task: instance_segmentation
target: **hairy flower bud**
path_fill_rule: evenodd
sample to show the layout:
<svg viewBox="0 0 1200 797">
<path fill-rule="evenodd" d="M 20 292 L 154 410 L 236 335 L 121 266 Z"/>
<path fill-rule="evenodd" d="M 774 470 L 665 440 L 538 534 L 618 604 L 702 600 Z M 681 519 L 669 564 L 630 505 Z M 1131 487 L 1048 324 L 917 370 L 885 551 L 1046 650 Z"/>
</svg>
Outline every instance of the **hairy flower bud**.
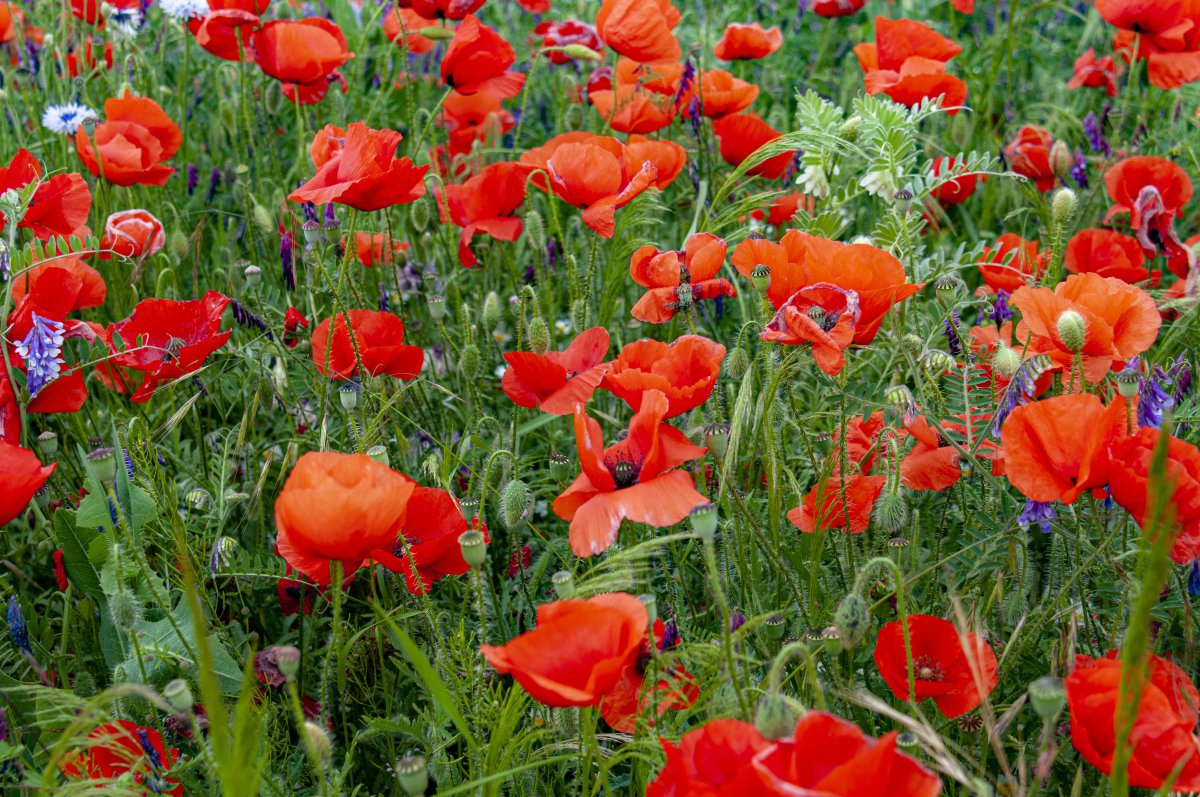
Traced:
<svg viewBox="0 0 1200 797">
<path fill-rule="evenodd" d="M 315 757 L 322 765 L 328 764 L 332 756 L 333 748 L 333 743 L 327 731 L 315 722 L 308 721 L 304 722 L 304 734 Z"/>
<path fill-rule="evenodd" d="M 501 319 L 501 305 L 499 295 L 494 291 L 489 291 L 485 297 L 482 310 L 481 322 L 484 329 L 489 333 L 495 329 L 499 324 Z"/>
<path fill-rule="evenodd" d="M 724 368 L 727 375 L 735 381 L 741 381 L 749 370 L 751 365 L 749 356 L 745 349 L 738 345 L 732 349 L 724 360 Z"/>
<path fill-rule="evenodd" d="M 1073 352 L 1080 352 L 1085 345 L 1087 329 L 1084 317 L 1078 312 L 1074 310 L 1064 310 L 1057 319 L 1056 326 L 1059 339 L 1067 349 Z"/>
<path fill-rule="evenodd" d="M 423 198 L 415 201 L 410 204 L 410 219 L 415 229 L 419 232 L 424 232 L 429 224 L 431 216 L 431 209 L 427 200 Z"/>
<path fill-rule="evenodd" d="M 114 626 L 120 631 L 127 634 L 131 632 L 139 622 L 141 615 L 141 607 L 138 599 L 130 590 L 121 588 L 109 597 L 108 605 L 110 616 Z"/>
<path fill-rule="evenodd" d="M 1009 379 L 1016 374 L 1022 363 L 1019 353 L 1001 341 L 992 357 L 991 365 L 996 374 Z"/>
<path fill-rule="evenodd" d="M 536 316 L 528 322 L 527 328 L 529 347 L 531 351 L 537 354 L 544 354 L 549 350 L 551 342 L 549 329 L 545 321 L 540 316 Z"/>
<path fill-rule="evenodd" d="M 854 591 L 845 596 L 837 608 L 834 615 L 834 625 L 844 648 L 848 650 L 857 647 L 865 638 L 869 630 L 870 622 L 869 609 L 864 599 Z"/>
<path fill-rule="evenodd" d="M 532 501 L 532 493 L 529 487 L 522 481 L 518 479 L 513 479 L 506 484 L 501 495 L 501 519 L 505 527 L 510 530 L 517 528 L 528 516 Z"/>
<path fill-rule="evenodd" d="M 881 528 L 890 533 L 898 532 L 906 528 L 909 518 L 909 510 L 907 501 L 900 491 L 885 493 L 876 504 L 874 512 L 875 520 Z"/>
<path fill-rule="evenodd" d="M 482 363 L 479 349 L 473 342 L 464 346 L 460 355 L 459 366 L 460 370 L 464 377 L 470 380 L 474 380 L 479 376 Z"/>
<path fill-rule="evenodd" d="M 799 716 L 783 694 L 771 692 L 764 695 L 759 701 L 756 709 L 754 721 L 755 727 L 762 736 L 769 740 L 777 740 L 788 736 L 794 731 Z"/>
<path fill-rule="evenodd" d="M 1076 193 L 1071 188 L 1063 188 L 1056 192 L 1051 203 L 1052 217 L 1056 225 L 1063 226 L 1070 222 L 1076 212 L 1078 201 Z"/>
</svg>

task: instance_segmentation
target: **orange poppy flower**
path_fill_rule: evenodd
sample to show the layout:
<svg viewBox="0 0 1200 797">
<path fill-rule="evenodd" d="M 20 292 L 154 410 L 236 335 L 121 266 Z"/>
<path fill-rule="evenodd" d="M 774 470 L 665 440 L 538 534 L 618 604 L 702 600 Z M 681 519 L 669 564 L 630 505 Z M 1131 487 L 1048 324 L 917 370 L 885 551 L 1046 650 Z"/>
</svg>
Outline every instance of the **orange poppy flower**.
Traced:
<svg viewBox="0 0 1200 797">
<path fill-rule="evenodd" d="M 343 576 L 347 576 L 379 555 L 390 557 L 405 520 L 409 502 L 416 487 L 412 480 L 363 454 L 343 454 L 335 452 L 307 452 L 298 459 L 275 502 L 276 551 L 295 569 L 322 587 L 331 583 L 330 565 L 335 561 L 343 562 Z"/>
<path fill-rule="evenodd" d="M 757 22 L 752 24 L 732 23 L 727 26 L 721 38 L 714 47 L 713 53 L 716 58 L 723 61 L 748 60 L 756 60 L 772 54 L 782 46 L 783 36 L 779 26 L 766 30 Z"/>
<path fill-rule="evenodd" d="M 374 267 L 378 265 L 388 266 L 398 262 L 403 262 L 399 256 L 410 249 L 410 245 L 402 241 L 392 241 L 387 233 L 379 233 L 357 232 L 355 236 L 354 249 L 358 260 L 365 267 Z"/>
<path fill-rule="evenodd" d="M 589 557 L 602 552 L 616 541 L 621 522 L 625 519 L 661 528 L 679 523 L 695 508 L 709 502 L 695 488 L 690 474 L 676 468 L 683 463 L 703 456 L 707 449 L 692 444 L 683 433 L 663 422 L 669 405 L 667 397 L 658 390 L 650 390 L 641 397 L 640 408 L 630 423 L 628 436 L 604 449 L 599 424 L 587 415 L 581 403 L 575 409 L 575 433 L 582 472 L 553 503 L 552 508 L 559 518 L 570 521 L 569 539 L 572 552 L 581 557 Z"/>
<path fill-rule="evenodd" d="M 1140 691 L 1137 712 L 1129 738 L 1132 754 L 1128 764 L 1128 784 L 1137 788 L 1160 790 L 1170 779 L 1174 792 L 1200 791 L 1200 755 L 1194 735 L 1200 697 L 1188 674 L 1173 662 L 1148 653 L 1147 681 Z M 1064 679 L 1072 743 L 1083 758 L 1107 776 L 1112 773 L 1115 748 L 1117 715 L 1122 682 L 1122 667 L 1117 650 L 1099 659 L 1078 655 L 1072 672 Z"/>
<path fill-rule="evenodd" d="M 480 23 L 476 17 L 468 15 L 459 25 L 441 61 L 440 73 L 445 84 L 462 94 L 469 95 L 483 91 L 507 98 L 516 96 L 524 85 L 525 75 L 507 70 L 515 62 L 515 53 L 512 47 L 497 31 Z"/>
<path fill-rule="evenodd" d="M 515 126 L 514 116 L 502 107 L 505 98 L 499 94 L 487 91 L 480 91 L 470 96 L 451 91 L 443 105 L 443 123 L 448 133 L 449 151 L 452 155 L 468 153 L 476 141 L 486 142 L 496 140 Z"/>
<path fill-rule="evenodd" d="M 715 119 L 721 118 L 744 110 L 752 104 L 758 96 L 760 91 L 758 86 L 735 77 L 727 71 L 718 69 L 703 71 L 699 77 L 699 88 L 698 97 L 701 102 L 701 111 L 704 116 Z M 689 92 L 680 100 L 680 106 L 686 106 L 692 97 L 698 94 L 694 85 Z"/>
<path fill-rule="evenodd" d="M 434 40 L 415 32 L 435 25 L 431 21 L 410 8 L 402 8 L 394 5 L 384 17 L 384 30 L 386 38 L 413 55 L 423 55 L 432 51 L 436 44 Z"/>
<path fill-rule="evenodd" d="M 1043 503 L 1058 501 L 1071 505 L 1085 491 L 1102 487 L 1110 482 L 1110 450 L 1114 442 L 1125 436 L 1127 406 L 1124 401 L 1114 401 L 1106 408 L 1094 394 L 1068 394 L 1049 398 L 1016 407 L 1004 422 L 1001 435 L 1006 475 L 1010 483 L 1028 499 Z"/>
<path fill-rule="evenodd" d="M 661 61 L 679 61 L 682 54 L 679 44 L 672 32 L 680 20 L 680 11 L 667 0 L 603 0 L 596 16 L 596 27 L 599 37 L 614 51 L 635 61 L 645 63 Z"/>
<path fill-rule="evenodd" d="M 187 26 L 201 47 L 216 57 L 231 61 L 254 60 L 254 53 L 251 47 L 251 37 L 255 28 L 260 26 L 260 16 L 265 10 L 265 5 L 257 0 L 209 0 L 209 14 Z"/>
<path fill-rule="evenodd" d="M 0 439 L 0 478 L 6 486 L 0 498 L 0 526 L 7 524 L 23 513 L 34 496 L 43 486 L 56 469 L 57 462 L 45 467 L 34 453 L 4 439 Z"/>
<path fill-rule="evenodd" d="M 461 534 L 472 528 L 481 531 L 486 542 L 490 539 L 487 530 L 477 518 L 470 524 L 465 520 L 457 502 L 451 494 L 443 490 L 416 485 L 408 501 L 400 537 L 396 537 L 390 548 L 373 551 L 372 557 L 388 569 L 404 576 L 410 594 L 421 594 L 428 591 L 433 583 L 448 575 L 463 575 L 471 569 L 463 557 L 458 539 Z"/>
<path fill-rule="evenodd" d="M 1096 7 L 1102 18 L 1118 29 L 1113 41 L 1114 48 L 1129 62 L 1134 58 L 1146 60 L 1148 78 L 1151 84 L 1163 90 L 1172 90 L 1200 79 L 1200 7 L 1188 0 L 1097 0 Z"/>
<path fill-rule="evenodd" d="M 952 622 L 939 617 L 916 614 L 907 617 L 916 700 L 932 698 L 940 711 L 948 718 L 955 718 L 978 707 L 998 683 L 997 660 L 990 646 L 974 633 L 966 632 L 961 635 Z M 898 700 L 909 700 L 909 674 L 903 626 L 898 620 L 887 624 L 880 630 L 874 651 L 874 659 L 880 674 Z"/>
<path fill-rule="evenodd" d="M 404 324 L 400 318 L 387 312 L 364 309 L 352 309 L 319 322 L 311 336 L 313 362 L 320 373 L 335 379 L 351 379 L 360 373 L 359 358 L 361 358 L 361 371 L 371 375 L 386 374 L 393 377 L 407 380 L 415 378 L 424 363 L 424 352 L 420 347 L 403 344 Z M 354 340 L 347 328 L 346 315 L 348 315 Z"/>
<path fill-rule="evenodd" d="M 857 292 L 823 284 L 816 284 L 797 291 L 782 305 L 760 334 L 760 339 L 787 345 L 809 345 L 816 364 L 827 374 L 838 375 L 845 365 L 844 351 L 853 341 L 856 326 L 861 315 Z"/>
<path fill-rule="evenodd" d="M 630 273 L 634 282 L 648 290 L 635 304 L 631 311 L 633 317 L 643 322 L 659 324 L 669 321 L 678 311 L 688 309 L 696 302 L 708 299 L 736 296 L 736 289 L 728 280 L 715 277 L 724 262 L 727 246 L 725 241 L 709 233 L 697 233 L 688 238 L 683 251 L 661 251 L 650 245 L 641 247 L 633 253 L 630 262 Z"/>
<path fill-rule="evenodd" d="M 103 178 L 116 185 L 164 185 L 175 169 L 165 164 L 178 150 L 182 143 L 182 134 L 179 128 L 154 100 L 142 97 L 134 97 L 127 89 L 123 97 L 105 100 L 103 122 L 96 126 L 90 135 L 83 127 L 76 131 L 75 142 L 77 154 L 90 173 Z"/>
<path fill-rule="evenodd" d="M 590 89 L 587 96 L 589 100 L 611 128 L 619 132 L 642 134 L 658 131 L 671 123 L 677 113 L 676 91 L 682 71 L 681 65 L 672 63 L 660 64 L 641 64 L 626 58 L 621 58 L 609 87 Z"/>
<path fill-rule="evenodd" d="M 153 728 L 141 727 L 128 720 L 119 720 L 99 725 L 88 734 L 86 754 L 79 754 L 66 760 L 62 766 L 62 771 L 71 778 L 98 782 L 123 780 L 140 786 L 134 793 L 167 795 L 171 797 L 183 797 L 183 785 L 167 774 L 179 760 L 179 749 L 167 748 L 161 734 Z"/>
<path fill-rule="evenodd" d="M 515 241 L 522 232 L 522 220 L 512 215 L 524 200 L 527 171 L 516 162 L 500 162 L 489 166 L 462 184 L 446 185 L 442 199 L 443 213 L 453 224 L 462 227 L 458 252 L 461 264 L 466 267 L 478 265 L 478 260 L 469 245 L 476 234 L 484 233 L 502 241 Z"/>
<path fill-rule="evenodd" d="M 942 96 L 948 114 L 954 114 L 965 100 L 967 93 L 966 85 L 958 78 L 945 74 L 945 64 L 963 51 L 961 47 L 922 23 L 907 19 L 891 20 L 877 16 L 875 20 L 876 39 L 874 43 L 863 43 L 855 46 L 854 51 L 864 72 L 864 87 L 869 94 L 885 93 L 895 101 L 912 107 L 927 98 Z"/>
<path fill-rule="evenodd" d="M 748 278 L 756 265 L 766 265 L 770 270 L 770 282 L 766 296 L 777 310 L 799 289 L 823 283 L 857 293 L 861 315 L 855 326 L 854 343 L 866 345 L 873 341 L 887 311 L 895 304 L 915 294 L 924 284 L 908 283 L 903 267 L 897 259 L 883 250 L 864 244 L 845 244 L 789 229 L 778 243 L 752 235 L 735 248 L 731 261 L 740 274 Z"/>
<path fill-rule="evenodd" d="M 854 14 L 863 8 L 866 0 L 816 0 L 811 8 L 817 15 L 828 18 L 834 18 Z"/>
<path fill-rule="evenodd" d="M 511 675 L 535 701 L 553 707 L 594 706 L 616 685 L 626 667 L 636 661 L 647 637 L 648 617 L 644 604 L 635 597 L 622 593 L 609 593 L 582 600 L 561 600 L 538 606 L 537 627 L 500 646 L 482 645 L 479 651 L 497 672 Z"/>
<path fill-rule="evenodd" d="M 509 367 L 505 371 L 501 381 L 503 392 L 518 406 L 530 408 L 536 407 L 551 415 L 562 415 L 574 413 L 576 406 L 587 402 L 611 365 L 603 361 L 609 349 L 609 334 L 605 328 L 596 327 L 580 332 L 564 352 L 549 351 L 541 355 L 531 352 L 513 352 L 503 355 Z"/>
<path fill-rule="evenodd" d="M 19 28 L 25 24 L 25 15 L 23 10 L 12 3 L 0 3 L 0 44 L 5 44 L 16 40 L 19 34 Z"/>
<path fill-rule="evenodd" d="M 1188 443 L 1172 436 L 1167 441 L 1166 481 L 1157 489 L 1169 489 L 1176 535 L 1170 554 L 1177 564 L 1188 564 L 1200 558 L 1200 450 Z M 1162 431 L 1143 427 L 1135 434 L 1115 444 L 1112 450 L 1112 479 L 1110 487 L 1113 499 L 1130 513 L 1140 525 L 1144 524 L 1148 507 L 1150 487 L 1150 471 L 1154 450 Z"/>
<path fill-rule="evenodd" d="M 940 98 L 948 116 L 957 114 L 966 101 L 968 91 L 965 82 L 959 78 L 945 73 L 946 63 L 937 60 L 912 56 L 903 63 L 898 71 L 884 70 L 871 70 L 864 75 L 864 90 L 871 95 L 884 94 L 899 103 L 908 107 L 915 107 L 927 99 Z"/>
<path fill-rule="evenodd" d="M 940 185 L 932 191 L 933 197 L 946 206 L 962 203 L 974 193 L 977 182 L 987 178 L 963 170 L 966 165 L 954 158 L 949 158 L 942 156 L 931 161 L 931 174 L 937 178 L 944 174 L 953 176 L 953 179 Z"/>
<path fill-rule="evenodd" d="M 409 158 L 395 158 L 395 150 L 403 137 L 399 132 L 388 130 L 375 130 L 360 122 L 350 123 L 344 134 L 341 129 L 328 126 L 313 139 L 312 156 L 317 170 L 313 178 L 288 196 L 293 202 L 337 203 L 365 211 L 372 211 L 414 201 L 425 194 L 424 176 L 429 166 L 414 166 Z"/>
<path fill-rule="evenodd" d="M 1004 233 L 996 241 L 994 247 L 984 247 L 983 255 L 986 259 L 979 262 L 978 267 L 986 285 L 992 292 L 1005 291 L 1011 294 L 1019 288 L 1040 280 L 1047 264 L 1047 254 L 1038 254 L 1038 242 L 1028 241 L 1013 233 Z"/>
<path fill-rule="evenodd" d="M 29 151 L 20 148 L 6 167 L 0 167 L 0 193 L 11 189 L 18 190 L 38 181 L 37 188 L 17 228 L 28 229 L 37 237 L 44 240 L 56 236 L 68 237 L 76 233 L 86 224 L 92 201 L 90 190 L 79 173 L 57 174 L 44 179 L 41 165 Z M 0 232 L 4 229 L 8 221 L 0 213 Z"/>
<path fill-rule="evenodd" d="M 784 135 L 776 130 L 751 111 L 722 117 L 713 122 L 713 132 L 718 137 L 721 157 L 731 166 L 738 166 L 760 148 Z M 793 160 L 793 152 L 783 152 L 749 169 L 748 174 L 760 176 L 770 179 L 779 179 L 784 176 Z"/>
<path fill-rule="evenodd" d="M 139 209 L 130 209 L 111 214 L 106 221 L 104 234 L 100 241 L 101 259 L 109 259 L 109 251 L 119 256 L 134 258 L 143 258 L 152 256 L 162 250 L 166 241 L 165 232 L 161 221 L 147 211 Z"/>
<path fill-rule="evenodd" d="M 886 475 L 871 475 L 855 473 L 843 478 L 836 475 L 814 486 L 804 497 L 801 505 L 790 510 L 787 514 L 788 520 L 801 531 L 807 533 L 835 530 L 858 535 L 869 527 L 873 508 L 887 480 Z M 841 498 L 844 491 L 845 501 Z"/>
<path fill-rule="evenodd" d="M 652 140 L 640 135 L 635 134 L 628 137 L 625 145 L 626 159 L 633 164 L 649 162 L 654 165 L 656 174 L 652 186 L 661 191 L 666 189 L 682 171 L 687 161 L 687 152 L 683 147 L 675 142 L 666 140 Z"/>
<path fill-rule="evenodd" d="M 955 447 L 923 417 L 913 416 L 904 418 L 904 426 L 909 435 L 915 440 L 915 444 L 900 463 L 901 482 L 910 489 L 921 491 L 942 491 L 957 483 L 962 475 L 960 451 Z M 1002 475 L 1002 456 L 996 444 L 986 438 L 979 446 L 977 457 L 993 460 L 993 474 Z M 953 435 L 961 442 L 967 439 L 967 428 L 961 416 L 957 421 L 942 424 L 942 428 Z M 989 434 L 991 415 L 973 418 L 973 433 L 977 441 L 979 434 Z"/>
<path fill-rule="evenodd" d="M 1082 87 L 1099 88 L 1104 88 L 1107 96 L 1112 97 L 1117 95 L 1116 79 L 1120 74 L 1122 70 L 1121 66 L 1115 62 L 1111 55 L 1096 59 L 1094 47 L 1085 52 L 1074 61 L 1073 75 L 1067 85 L 1070 90 Z"/>
<path fill-rule="evenodd" d="M 1146 351 L 1154 342 L 1162 322 L 1152 297 L 1143 290 L 1117 279 L 1102 277 L 1096 274 L 1080 274 L 1069 277 L 1053 289 L 1024 287 L 1017 290 L 1010 299 L 1011 306 L 1021 311 L 1022 319 L 1016 330 L 1018 343 L 1029 340 L 1032 350 L 1048 354 L 1059 365 L 1071 368 L 1076 350 L 1063 338 L 1060 321 L 1064 313 L 1072 312 L 1082 319 L 1085 335 L 1079 352 L 1082 356 L 1085 380 L 1093 383 L 1101 381 L 1114 363 L 1126 361 Z"/>
<path fill-rule="evenodd" d="M 975 10 L 975 0 L 951 0 L 951 6 L 960 13 L 967 14 L 973 14 Z"/>
<path fill-rule="evenodd" d="M 1171 161 L 1151 156 L 1136 156 L 1125 159 L 1108 169 L 1104 176 L 1106 191 L 1113 203 L 1105 217 L 1106 222 L 1119 215 L 1128 213 L 1138 241 L 1149 256 L 1154 256 L 1160 249 L 1165 253 L 1172 270 L 1185 279 L 1195 267 L 1195 253 L 1181 242 L 1174 229 L 1174 222 L 1193 195 L 1193 186 L 1186 171 Z"/>
<path fill-rule="evenodd" d="M 1161 272 L 1146 268 L 1146 258 L 1137 239 L 1111 230 L 1101 229 L 1084 229 L 1072 236 L 1065 249 L 1064 262 L 1067 270 L 1072 273 L 1094 273 L 1100 276 L 1117 279 L 1131 284 L 1148 281 L 1152 287 L 1158 283 Z"/>
<path fill-rule="evenodd" d="M 724 346 L 700 335 L 683 335 L 671 344 L 645 339 L 627 344 L 613 362 L 600 386 L 622 399 L 636 412 L 640 409 L 646 399 L 661 394 L 669 401 L 664 418 L 676 417 L 704 403 L 712 393 L 726 350 Z"/>
<path fill-rule="evenodd" d="M 1013 171 L 1034 181 L 1039 191 L 1046 192 L 1053 188 L 1057 179 L 1050 161 L 1050 151 L 1054 141 L 1050 133 L 1042 127 L 1027 125 L 1020 128 L 1013 140 L 1008 143 L 1002 153 Z"/>
<path fill-rule="evenodd" d="M 104 42 L 102 47 L 99 40 L 94 41 L 89 37 L 83 43 L 82 47 L 71 47 L 64 55 L 62 61 L 68 75 L 72 78 L 82 76 L 86 77 L 91 75 L 101 63 L 98 59 L 98 54 L 102 52 L 104 68 L 112 69 L 114 62 L 113 50 L 111 41 Z"/>
<path fill-rule="evenodd" d="M 277 20 L 265 23 L 253 33 L 251 40 L 257 63 L 265 74 L 281 83 L 285 96 L 296 104 L 310 104 L 321 101 L 331 80 L 336 78 L 338 68 L 351 58 L 345 37 L 339 26 L 327 19 L 314 17 L 297 20 Z"/>
</svg>

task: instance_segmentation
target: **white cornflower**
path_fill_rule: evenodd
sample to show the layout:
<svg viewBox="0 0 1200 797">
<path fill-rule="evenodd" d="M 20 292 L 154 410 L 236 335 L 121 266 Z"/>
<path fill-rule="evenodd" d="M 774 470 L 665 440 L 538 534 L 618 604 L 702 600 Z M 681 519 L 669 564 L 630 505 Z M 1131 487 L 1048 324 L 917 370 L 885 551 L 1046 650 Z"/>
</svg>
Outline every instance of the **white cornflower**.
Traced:
<svg viewBox="0 0 1200 797">
<path fill-rule="evenodd" d="M 114 8 L 106 11 L 106 22 L 115 30 L 127 38 L 135 38 L 143 25 L 143 16 L 140 8 Z"/>
<path fill-rule="evenodd" d="M 206 0 L 161 0 L 159 5 L 165 15 L 183 21 L 206 16 L 209 12 L 209 7 Z"/>
<path fill-rule="evenodd" d="M 74 135 L 82 123 L 87 119 L 95 120 L 99 118 L 95 110 L 79 103 L 66 103 L 68 104 L 48 106 L 43 113 L 42 122 L 43 126 L 56 133 L 67 135 Z"/>
</svg>

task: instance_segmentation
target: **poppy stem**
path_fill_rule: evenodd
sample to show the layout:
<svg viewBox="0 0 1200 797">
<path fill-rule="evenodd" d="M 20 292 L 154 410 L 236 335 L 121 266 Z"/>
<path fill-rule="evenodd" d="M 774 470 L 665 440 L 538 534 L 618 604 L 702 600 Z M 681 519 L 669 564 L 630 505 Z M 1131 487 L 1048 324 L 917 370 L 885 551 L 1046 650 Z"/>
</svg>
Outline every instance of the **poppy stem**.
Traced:
<svg viewBox="0 0 1200 797">
<path fill-rule="evenodd" d="M 704 540 L 703 546 L 707 568 L 713 591 L 721 612 L 720 621 L 724 652 L 730 677 L 744 720 L 748 722 L 753 719 L 744 691 L 736 664 L 732 639 L 731 618 L 727 597 L 721 583 L 719 570 L 715 553 L 715 543 L 711 537 Z"/>
</svg>

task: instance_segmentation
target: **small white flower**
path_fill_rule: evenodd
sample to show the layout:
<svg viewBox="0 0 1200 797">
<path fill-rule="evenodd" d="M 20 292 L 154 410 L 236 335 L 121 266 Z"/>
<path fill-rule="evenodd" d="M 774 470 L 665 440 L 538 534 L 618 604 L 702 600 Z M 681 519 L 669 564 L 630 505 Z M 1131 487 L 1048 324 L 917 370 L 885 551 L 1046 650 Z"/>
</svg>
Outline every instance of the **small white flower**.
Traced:
<svg viewBox="0 0 1200 797">
<path fill-rule="evenodd" d="M 113 8 L 106 13 L 106 21 L 111 27 L 124 36 L 130 38 L 135 38 L 143 25 L 143 16 L 140 8 Z"/>
<path fill-rule="evenodd" d="M 162 0 L 159 4 L 164 14 L 179 20 L 186 20 L 205 17 L 209 12 L 208 3 L 204 0 Z"/>
<path fill-rule="evenodd" d="M 570 320 L 565 318 L 556 320 L 554 326 L 556 334 L 565 335 L 570 333 L 572 328 Z"/>
<path fill-rule="evenodd" d="M 798 184 L 803 192 L 813 197 L 824 198 L 829 196 L 831 188 L 828 175 L 822 165 L 818 164 L 807 164 L 797 179 Z"/>
<path fill-rule="evenodd" d="M 870 194 L 890 202 L 894 200 L 897 190 L 895 179 L 891 171 L 886 169 L 881 169 L 876 171 L 868 172 L 860 182 L 860 186 Z"/>
<path fill-rule="evenodd" d="M 43 114 L 42 121 L 43 126 L 56 133 L 67 135 L 74 135 L 82 123 L 87 119 L 95 120 L 99 118 L 95 110 L 78 103 L 66 103 L 68 104 L 48 106 Z"/>
<path fill-rule="evenodd" d="M 509 367 L 506 365 L 500 365 L 495 368 L 494 373 L 495 377 L 502 378 Z"/>
</svg>

